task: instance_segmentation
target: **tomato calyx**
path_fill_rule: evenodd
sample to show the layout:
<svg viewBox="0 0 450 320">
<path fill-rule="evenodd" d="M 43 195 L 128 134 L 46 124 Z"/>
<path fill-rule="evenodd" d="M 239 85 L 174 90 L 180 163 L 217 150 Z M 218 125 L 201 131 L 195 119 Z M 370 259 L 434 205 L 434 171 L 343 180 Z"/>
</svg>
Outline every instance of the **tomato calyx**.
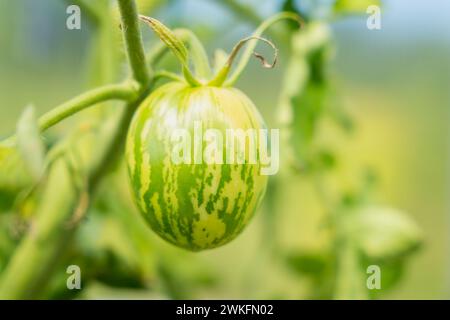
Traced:
<svg viewBox="0 0 450 320">
<path fill-rule="evenodd" d="M 220 66 L 213 77 L 209 76 L 212 74 L 204 47 L 195 35 L 187 29 L 189 50 L 174 32 L 157 19 L 141 15 L 138 17 L 148 24 L 156 34 L 172 52 L 181 64 L 183 77 L 186 83 L 192 87 L 205 86 L 233 86 L 245 69 L 252 55 L 259 60 L 264 68 L 273 68 L 276 64 L 278 56 L 278 50 L 272 42 L 266 39 L 261 37 L 262 33 L 275 23 L 281 20 L 290 19 L 297 21 L 302 24 L 300 17 L 296 14 L 288 12 L 282 12 L 263 22 L 252 35 L 241 40 L 236 44 L 222 66 Z M 254 51 L 258 41 L 261 41 L 269 45 L 274 51 L 274 58 L 272 63 L 268 63 L 266 59 L 260 54 Z M 230 74 L 232 66 L 239 52 L 243 49 L 246 44 L 247 46 L 234 71 Z M 192 72 L 190 68 L 190 60 L 192 60 L 195 72 Z"/>
</svg>

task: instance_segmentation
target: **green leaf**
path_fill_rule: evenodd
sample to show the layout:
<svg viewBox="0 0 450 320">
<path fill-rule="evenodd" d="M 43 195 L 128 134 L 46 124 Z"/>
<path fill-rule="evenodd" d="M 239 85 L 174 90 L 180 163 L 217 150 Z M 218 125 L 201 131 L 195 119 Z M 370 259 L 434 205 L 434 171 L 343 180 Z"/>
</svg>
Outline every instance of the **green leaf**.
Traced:
<svg viewBox="0 0 450 320">
<path fill-rule="evenodd" d="M 290 131 L 290 144 L 292 147 L 293 158 L 302 166 L 306 166 L 311 162 L 310 155 L 311 145 L 314 138 L 319 121 L 328 103 L 329 90 L 329 86 L 326 80 L 326 65 L 330 57 L 330 30 L 324 23 L 310 23 L 302 30 L 297 31 L 292 38 L 292 43 L 293 53 L 289 62 L 283 84 L 283 91 L 281 95 L 279 117 L 281 124 L 287 126 Z"/>
<path fill-rule="evenodd" d="M 29 105 L 22 114 L 17 126 L 17 143 L 19 151 L 32 177 L 37 181 L 41 178 L 45 167 L 45 148 L 40 136 L 40 133 L 34 107 Z"/>
<path fill-rule="evenodd" d="M 309 82 L 303 92 L 292 98 L 291 102 L 292 108 L 292 129 L 291 142 L 296 154 L 296 158 L 301 162 L 308 162 L 310 155 L 311 144 L 316 133 L 319 121 L 323 112 L 326 92 L 326 87 L 322 85 L 317 85 Z"/>
<path fill-rule="evenodd" d="M 284 260 L 288 267 L 292 271 L 301 278 L 306 277 L 309 281 L 310 288 L 307 299 L 328 299 L 332 298 L 333 286 L 335 279 L 335 272 L 336 270 L 333 252 L 322 249 L 302 249 L 302 250 L 291 252 L 284 255 Z"/>
<path fill-rule="evenodd" d="M 320 150 L 315 154 L 313 155 L 312 164 L 315 169 L 322 172 L 335 168 L 337 163 L 336 155 L 331 151 L 329 150 Z"/>
<path fill-rule="evenodd" d="M 325 270 L 329 261 L 328 257 L 321 252 L 309 251 L 299 252 L 288 254 L 286 257 L 286 262 L 291 269 L 296 272 L 300 274 L 315 277 L 320 277 Z"/>
<path fill-rule="evenodd" d="M 337 0 L 334 5 L 334 11 L 338 13 L 348 13 L 365 14 L 368 7 L 372 5 L 375 5 L 380 6 L 380 1 L 378 0 Z"/>
<path fill-rule="evenodd" d="M 380 281 L 381 287 L 379 290 L 375 289 L 369 290 L 370 298 L 379 298 L 380 295 L 393 288 L 402 278 L 404 274 L 405 269 L 405 265 L 406 259 L 402 258 L 386 261 L 379 261 L 371 259 L 363 259 L 361 267 L 364 269 L 371 265 L 377 265 L 380 269 Z"/>
<path fill-rule="evenodd" d="M 297 13 L 298 11 L 296 7 L 295 2 L 294 0 L 285 0 L 282 5 L 282 11 L 293 12 Z"/>
<path fill-rule="evenodd" d="M 327 113 L 337 126 L 342 129 L 346 133 L 353 133 L 355 126 L 354 122 L 351 116 L 341 100 L 340 94 L 337 92 L 337 88 L 335 86 L 331 86 L 330 91 L 329 97 L 330 101 L 330 105 L 327 109 Z"/>
<path fill-rule="evenodd" d="M 418 248 L 422 241 L 422 232 L 413 220 L 404 213 L 394 209 L 381 207 L 367 207 L 355 211 L 344 217 L 343 221 L 344 233 L 350 236 L 367 258 L 378 260 L 387 260 L 406 256 Z"/>
</svg>

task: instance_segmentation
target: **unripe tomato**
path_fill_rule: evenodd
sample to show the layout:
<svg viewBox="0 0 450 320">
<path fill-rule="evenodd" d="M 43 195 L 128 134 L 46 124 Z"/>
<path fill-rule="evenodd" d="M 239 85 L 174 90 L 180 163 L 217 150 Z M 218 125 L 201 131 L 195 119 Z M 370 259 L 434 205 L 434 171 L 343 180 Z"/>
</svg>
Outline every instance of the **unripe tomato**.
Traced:
<svg viewBox="0 0 450 320">
<path fill-rule="evenodd" d="M 208 86 L 193 87 L 180 82 L 172 82 L 157 89 L 141 104 L 132 121 L 127 140 L 126 157 L 129 174 L 134 192 L 135 199 L 145 219 L 153 230 L 165 240 L 180 247 L 195 251 L 217 247 L 225 244 L 232 240 L 245 228 L 261 201 L 267 185 L 267 176 L 261 174 L 261 163 L 249 161 L 249 152 L 244 153 L 245 163 L 227 162 L 226 155 L 228 150 L 226 141 L 228 129 L 246 130 L 253 129 L 257 131 L 264 128 L 262 117 L 250 99 L 236 88 Z M 205 161 L 208 146 L 221 146 L 205 142 L 212 136 L 224 138 L 218 158 L 223 158 L 224 163 Z M 173 160 L 180 141 L 187 147 L 179 152 L 184 161 L 178 162 Z M 203 155 L 198 156 L 196 146 L 199 134 L 204 134 L 201 138 Z M 185 139 L 175 140 L 181 137 L 180 132 L 188 133 Z M 208 137 L 207 132 L 214 133 Z"/>
</svg>

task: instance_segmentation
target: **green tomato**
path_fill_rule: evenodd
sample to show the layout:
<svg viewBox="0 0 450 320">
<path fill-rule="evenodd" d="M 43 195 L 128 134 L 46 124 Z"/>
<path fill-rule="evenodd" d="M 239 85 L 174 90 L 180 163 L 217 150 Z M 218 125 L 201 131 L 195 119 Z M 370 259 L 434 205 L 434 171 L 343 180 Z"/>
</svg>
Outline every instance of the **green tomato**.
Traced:
<svg viewBox="0 0 450 320">
<path fill-rule="evenodd" d="M 136 202 L 145 219 L 153 230 L 164 239 L 177 246 L 195 251 L 222 246 L 235 238 L 248 224 L 262 200 L 267 184 L 267 176 L 261 173 L 261 161 L 252 162 L 252 156 L 250 139 L 246 140 L 247 149 L 240 148 L 242 140 L 231 138 L 230 132 L 261 132 L 265 127 L 261 115 L 248 97 L 236 88 L 207 86 L 192 87 L 180 82 L 172 82 L 161 87 L 153 92 L 140 106 L 131 124 L 127 139 L 126 154 L 127 165 Z M 234 139 L 234 149 L 228 144 Z M 255 143 L 255 150 L 260 147 Z"/>
</svg>

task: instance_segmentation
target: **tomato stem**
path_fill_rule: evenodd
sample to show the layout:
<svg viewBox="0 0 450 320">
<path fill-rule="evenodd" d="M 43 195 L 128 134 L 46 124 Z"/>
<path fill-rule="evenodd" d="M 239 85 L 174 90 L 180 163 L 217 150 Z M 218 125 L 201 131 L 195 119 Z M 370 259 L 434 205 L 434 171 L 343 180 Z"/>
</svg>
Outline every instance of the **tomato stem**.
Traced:
<svg viewBox="0 0 450 320">
<path fill-rule="evenodd" d="M 138 15 L 135 1 L 123 0 L 118 2 L 121 15 L 122 25 L 124 26 L 122 34 L 124 39 L 127 55 L 134 79 L 144 85 L 149 82 L 150 79 L 147 70 L 145 67 L 145 58 L 142 40 L 137 17 Z"/>
<path fill-rule="evenodd" d="M 43 132 L 67 118 L 83 110 L 91 107 L 101 102 L 112 100 L 120 100 L 129 101 L 135 99 L 137 96 L 137 86 L 130 83 L 123 84 L 116 84 L 108 85 L 91 90 L 80 95 L 54 108 L 42 116 L 38 120 L 38 124 L 40 132 Z M 2 141 L 2 145 L 15 145 L 15 135 Z"/>
</svg>

